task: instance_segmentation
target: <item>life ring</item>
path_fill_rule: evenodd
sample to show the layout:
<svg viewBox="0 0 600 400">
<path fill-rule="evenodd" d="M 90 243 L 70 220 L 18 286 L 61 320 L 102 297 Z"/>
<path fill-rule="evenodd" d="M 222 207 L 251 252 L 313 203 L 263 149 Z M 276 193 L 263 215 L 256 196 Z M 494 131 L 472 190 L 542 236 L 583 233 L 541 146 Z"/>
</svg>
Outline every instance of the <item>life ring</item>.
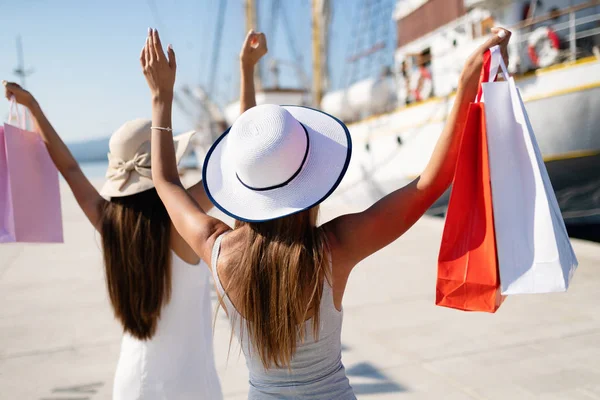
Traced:
<svg viewBox="0 0 600 400">
<path fill-rule="evenodd" d="M 411 92 L 413 101 L 419 102 L 427 99 L 432 96 L 433 90 L 433 84 L 430 72 L 424 67 L 420 67 L 413 78 L 417 78 L 412 80 L 413 82 Z"/>
<path fill-rule="evenodd" d="M 555 31 L 548 27 L 540 27 L 531 33 L 528 40 L 528 54 L 534 66 L 542 68 L 547 67 L 555 63 L 558 59 L 560 46 L 560 40 Z"/>
</svg>

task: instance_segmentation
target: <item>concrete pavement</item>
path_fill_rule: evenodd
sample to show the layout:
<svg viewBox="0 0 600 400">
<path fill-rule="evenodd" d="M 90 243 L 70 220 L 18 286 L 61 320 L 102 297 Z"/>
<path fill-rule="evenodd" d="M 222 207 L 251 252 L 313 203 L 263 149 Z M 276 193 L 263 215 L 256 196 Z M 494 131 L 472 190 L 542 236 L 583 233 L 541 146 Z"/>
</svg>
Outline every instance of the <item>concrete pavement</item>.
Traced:
<svg viewBox="0 0 600 400">
<path fill-rule="evenodd" d="M 443 224 L 441 220 L 425 218 L 399 240 L 363 262 L 352 274 L 344 303 L 343 360 L 359 399 L 446 399 L 588 400 L 600 398 L 600 245 L 573 241 L 581 264 L 568 293 L 510 297 L 495 315 L 462 312 L 434 306 L 436 262 Z M 120 330 L 112 316 L 106 294 L 98 238 L 79 209 L 67 188 L 63 186 L 65 245 L 0 245 L 0 399 L 102 400 L 110 398 L 114 370 L 119 350 Z M 247 372 L 238 348 L 234 344 L 228 360 L 229 328 L 222 314 L 218 319 L 215 335 L 216 359 L 226 399 L 246 399 Z M 338 197 L 327 202 L 323 208 L 325 218 L 357 208 Z"/>
</svg>

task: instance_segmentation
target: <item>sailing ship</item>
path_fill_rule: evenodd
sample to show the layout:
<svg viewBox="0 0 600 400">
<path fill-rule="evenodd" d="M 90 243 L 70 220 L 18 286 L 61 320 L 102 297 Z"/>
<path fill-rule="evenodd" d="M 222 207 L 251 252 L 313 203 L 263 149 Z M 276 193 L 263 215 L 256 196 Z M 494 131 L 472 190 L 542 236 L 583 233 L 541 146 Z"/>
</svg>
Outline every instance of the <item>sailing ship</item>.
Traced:
<svg viewBox="0 0 600 400">
<path fill-rule="evenodd" d="M 327 30 L 333 6 L 347 6 L 347 2 L 312 0 L 312 87 L 301 90 L 265 88 L 257 93 L 257 103 L 296 104 L 316 106 L 348 123 L 354 145 L 353 157 L 347 175 L 337 193 L 343 200 L 359 205 L 367 205 L 418 176 L 427 163 L 451 109 L 460 71 L 468 55 L 489 37 L 491 26 L 508 27 L 513 33 L 509 50 L 511 61 L 509 67 L 519 86 L 565 220 L 569 224 L 600 223 L 600 1 L 570 0 L 396 0 L 392 9 L 385 0 L 361 0 L 360 21 L 355 21 L 355 46 L 347 61 L 351 68 L 365 62 L 380 68 L 376 74 L 349 82 L 346 88 L 328 91 L 327 66 Z M 391 61 L 385 57 L 386 42 L 380 38 L 387 34 L 383 18 L 393 18 L 396 23 L 396 47 Z M 444 215 L 448 200 L 448 192 L 428 211 L 432 214 Z M 224 119 L 230 125 L 238 115 L 239 104 L 234 103 L 225 108 Z M 249 27 L 257 27 L 253 10 L 257 0 L 245 0 Z"/>
</svg>

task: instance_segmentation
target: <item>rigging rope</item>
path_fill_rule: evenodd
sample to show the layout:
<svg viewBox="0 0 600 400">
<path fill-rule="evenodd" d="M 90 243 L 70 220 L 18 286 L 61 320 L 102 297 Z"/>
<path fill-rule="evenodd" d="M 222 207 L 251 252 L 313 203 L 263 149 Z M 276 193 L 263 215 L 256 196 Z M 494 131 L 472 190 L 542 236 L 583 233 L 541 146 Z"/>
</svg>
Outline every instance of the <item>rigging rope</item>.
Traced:
<svg viewBox="0 0 600 400">
<path fill-rule="evenodd" d="M 291 32 L 292 26 L 290 22 L 286 11 L 285 2 L 281 4 L 281 9 L 280 9 L 284 30 L 286 34 L 286 38 L 294 61 L 303 75 L 306 76 L 304 69 L 303 59 L 297 47 L 293 33 Z M 301 76 L 298 76 L 298 80 L 303 87 L 304 83 Z"/>
<path fill-rule="evenodd" d="M 208 95 L 213 96 L 215 88 L 216 82 L 216 75 L 220 53 L 220 45 L 222 36 L 224 21 L 227 0 L 220 0 L 219 7 L 216 25 L 216 30 L 213 44 L 211 62 L 211 66 L 208 84 Z"/>
</svg>

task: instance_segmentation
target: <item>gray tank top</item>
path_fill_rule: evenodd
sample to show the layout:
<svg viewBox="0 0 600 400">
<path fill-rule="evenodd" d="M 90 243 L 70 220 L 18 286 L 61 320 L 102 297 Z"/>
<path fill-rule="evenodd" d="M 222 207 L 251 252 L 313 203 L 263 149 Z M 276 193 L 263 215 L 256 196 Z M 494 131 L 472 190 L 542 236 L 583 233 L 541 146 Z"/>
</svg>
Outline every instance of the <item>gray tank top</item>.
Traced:
<svg viewBox="0 0 600 400">
<path fill-rule="evenodd" d="M 234 334 L 240 342 L 249 372 L 249 400 L 278 399 L 292 399 L 296 400 L 319 399 L 356 400 L 341 360 L 341 329 L 343 313 L 334 307 L 332 288 L 325 279 L 320 309 L 320 324 L 318 340 L 313 335 L 312 320 L 305 321 L 304 328 L 306 333 L 304 342 L 298 342 L 295 353 L 291 361 L 291 369 L 273 367 L 265 370 L 259 356 L 253 349 L 251 342 L 246 334 L 241 334 L 245 326 L 243 318 L 236 310 L 220 281 L 217 264 L 223 234 L 215 242 L 212 253 L 212 269 L 216 285 L 228 313 Z"/>
</svg>

